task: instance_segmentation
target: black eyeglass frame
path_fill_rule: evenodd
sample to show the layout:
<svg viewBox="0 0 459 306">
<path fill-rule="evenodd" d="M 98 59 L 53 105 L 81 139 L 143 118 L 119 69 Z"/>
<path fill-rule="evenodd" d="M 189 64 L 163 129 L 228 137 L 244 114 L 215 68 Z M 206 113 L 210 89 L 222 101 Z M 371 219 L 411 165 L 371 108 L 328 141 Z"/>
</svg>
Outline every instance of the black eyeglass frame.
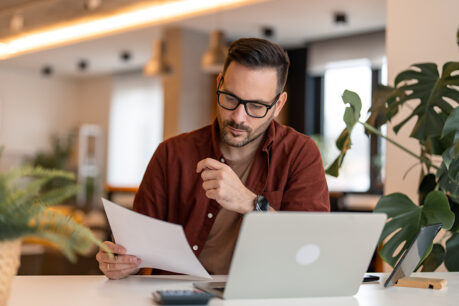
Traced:
<svg viewBox="0 0 459 306">
<path fill-rule="evenodd" d="M 267 105 L 256 100 L 246 100 L 242 99 L 235 95 L 229 92 L 223 91 L 217 89 L 216 93 L 217 95 L 217 102 L 219 106 L 227 110 L 233 111 L 234 110 L 238 108 L 241 103 L 244 107 L 246 114 L 251 117 L 254 118 L 260 119 L 265 117 L 270 109 L 277 103 L 282 92 L 279 92 L 274 99 L 274 101 L 271 105 Z M 249 113 L 247 107 L 247 103 L 251 103 L 259 105 L 265 107 L 266 111 L 264 115 L 262 116 L 254 116 L 250 114 Z M 223 106 L 220 102 L 220 94 L 225 94 L 230 96 L 236 99 L 238 102 L 234 108 L 230 108 Z M 219 89 L 223 81 L 223 76 L 220 80 L 218 87 Z"/>
</svg>

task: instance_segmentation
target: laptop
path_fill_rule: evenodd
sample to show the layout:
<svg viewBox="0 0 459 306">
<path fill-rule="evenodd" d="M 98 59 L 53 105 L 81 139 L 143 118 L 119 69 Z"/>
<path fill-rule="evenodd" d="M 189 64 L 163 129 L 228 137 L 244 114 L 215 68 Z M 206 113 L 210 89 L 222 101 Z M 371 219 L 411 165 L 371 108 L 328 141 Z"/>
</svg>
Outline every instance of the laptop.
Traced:
<svg viewBox="0 0 459 306">
<path fill-rule="evenodd" d="M 212 292 L 225 299 L 277 298 L 351 296 L 357 292 L 370 262 L 386 220 L 386 214 L 368 213 L 340 213 L 294 212 L 260 213 L 254 212 L 245 215 L 231 264 L 227 282 L 195 282 L 194 287 L 208 292 Z"/>
</svg>

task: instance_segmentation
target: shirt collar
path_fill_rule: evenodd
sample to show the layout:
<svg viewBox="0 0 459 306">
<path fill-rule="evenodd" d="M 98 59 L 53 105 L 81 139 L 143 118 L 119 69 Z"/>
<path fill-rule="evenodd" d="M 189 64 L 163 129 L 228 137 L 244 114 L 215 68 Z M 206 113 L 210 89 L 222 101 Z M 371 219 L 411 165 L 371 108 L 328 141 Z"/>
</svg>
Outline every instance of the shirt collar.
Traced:
<svg viewBox="0 0 459 306">
<path fill-rule="evenodd" d="M 264 138 L 264 140 L 261 146 L 262 151 L 269 152 L 270 149 L 274 141 L 276 134 L 276 130 L 278 123 L 274 120 L 272 120 L 267 129 Z M 219 120 L 215 119 L 212 125 L 211 139 L 212 143 L 212 147 L 215 154 L 217 160 L 220 160 L 223 156 L 220 150 L 219 145 L 219 137 L 220 135 L 218 121 Z"/>
</svg>

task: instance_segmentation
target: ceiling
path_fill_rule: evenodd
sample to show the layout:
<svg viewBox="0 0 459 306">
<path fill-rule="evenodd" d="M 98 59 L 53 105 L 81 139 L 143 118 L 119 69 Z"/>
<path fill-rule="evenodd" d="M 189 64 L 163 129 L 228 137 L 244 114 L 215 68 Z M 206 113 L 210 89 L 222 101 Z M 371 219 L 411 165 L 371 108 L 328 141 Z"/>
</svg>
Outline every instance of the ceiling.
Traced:
<svg viewBox="0 0 459 306">
<path fill-rule="evenodd" d="M 206 33 L 218 28 L 223 29 L 229 41 L 242 37 L 263 37 L 261 29 L 266 26 L 274 28 L 274 35 L 270 38 L 287 48 L 301 46 L 307 42 L 368 32 L 384 29 L 386 22 L 386 0 L 269 0 L 262 2 L 205 15 L 197 16 L 164 24 L 126 32 L 24 55 L 0 61 L 0 67 L 40 71 L 44 65 L 51 65 L 58 75 L 82 77 L 95 74 L 114 73 L 126 70 L 140 69 L 148 60 L 151 54 L 151 42 L 160 36 L 161 29 L 168 26 L 178 26 Z M 84 0 L 0 0 L 0 38 L 8 36 L 9 20 L 14 9 L 22 5 L 24 14 L 24 32 L 51 25 L 74 18 L 85 18 L 91 14 L 103 15 L 153 1 L 139 0 L 104 0 L 99 8 L 90 13 L 82 7 Z M 334 12 L 345 12 L 348 17 L 348 23 L 344 25 L 336 25 L 333 21 Z M 82 59 L 88 60 L 89 66 L 87 71 L 82 72 L 77 69 L 77 62 Z M 120 53 L 125 50 L 132 54 L 131 60 L 127 62 L 120 61 Z M 29 7 L 32 1 L 36 6 Z M 164 2 L 169 0 L 155 0 Z"/>
<path fill-rule="evenodd" d="M 78 0 L 1 0 L 0 5 L 0 41 L 18 32 L 10 30 L 10 23 L 12 18 L 16 15 L 21 15 L 24 21 L 21 32 L 27 32 L 74 20 L 82 20 L 96 17 L 100 17 L 123 10 L 128 10 L 149 3 L 170 1 L 174 0 Z M 89 3 L 99 4 L 91 10 Z"/>
</svg>

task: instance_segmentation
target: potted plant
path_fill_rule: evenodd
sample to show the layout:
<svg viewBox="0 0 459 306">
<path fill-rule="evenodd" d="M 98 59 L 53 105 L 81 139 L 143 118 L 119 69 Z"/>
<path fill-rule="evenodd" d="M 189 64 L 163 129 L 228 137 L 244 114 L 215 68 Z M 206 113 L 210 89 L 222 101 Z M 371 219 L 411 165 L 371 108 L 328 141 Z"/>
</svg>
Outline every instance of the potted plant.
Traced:
<svg viewBox="0 0 459 306">
<path fill-rule="evenodd" d="M 20 168 L 15 168 L 5 173 L 0 173 L 0 305 L 6 304 L 12 279 L 16 273 L 19 265 L 21 238 L 30 236 L 43 239 L 60 249 L 71 262 L 76 262 L 76 253 L 84 253 L 94 244 L 101 246 L 106 249 L 90 230 L 69 217 L 45 208 L 59 203 L 74 194 L 78 187 L 74 184 L 68 184 L 62 187 L 48 189 L 44 192 L 41 188 L 54 179 L 58 179 L 70 181 L 74 180 L 74 174 L 65 171 L 45 169 L 40 167 L 25 166 Z M 0 147 L 0 158 L 2 151 Z"/>
<path fill-rule="evenodd" d="M 356 123 L 362 124 L 367 134 L 372 133 L 381 137 L 419 160 L 422 169 L 418 193 L 419 197 L 417 205 L 403 193 L 395 193 L 382 196 L 376 206 L 375 212 L 385 212 L 389 218 L 383 230 L 379 243 L 383 244 L 379 251 L 381 258 L 393 267 L 414 238 L 421 226 L 436 223 L 441 223 L 445 231 L 439 243 L 434 243 L 422 263 L 422 271 L 433 271 L 444 262 L 447 269 L 451 271 L 459 271 L 459 103 L 459 62 L 449 62 L 444 64 L 440 75 L 435 63 L 416 64 L 396 76 L 395 87 L 381 86 L 374 96 L 369 118 L 366 122 L 360 121 L 361 101 L 357 94 L 347 90 L 341 95 L 346 106 L 344 117 L 346 127 L 336 141 L 340 154 L 326 172 L 331 175 L 338 176 L 339 170 L 347 151 L 351 146 L 351 132 Z M 416 123 L 409 137 L 418 140 L 421 149 L 419 155 L 381 133 L 378 128 L 387 122 L 391 122 L 402 106 L 413 100 L 420 101 L 410 115 L 392 128 L 396 134 L 410 120 L 416 118 Z M 441 163 L 432 162 L 435 155 L 441 157 Z M 446 241 L 445 247 L 440 243 Z"/>
</svg>

